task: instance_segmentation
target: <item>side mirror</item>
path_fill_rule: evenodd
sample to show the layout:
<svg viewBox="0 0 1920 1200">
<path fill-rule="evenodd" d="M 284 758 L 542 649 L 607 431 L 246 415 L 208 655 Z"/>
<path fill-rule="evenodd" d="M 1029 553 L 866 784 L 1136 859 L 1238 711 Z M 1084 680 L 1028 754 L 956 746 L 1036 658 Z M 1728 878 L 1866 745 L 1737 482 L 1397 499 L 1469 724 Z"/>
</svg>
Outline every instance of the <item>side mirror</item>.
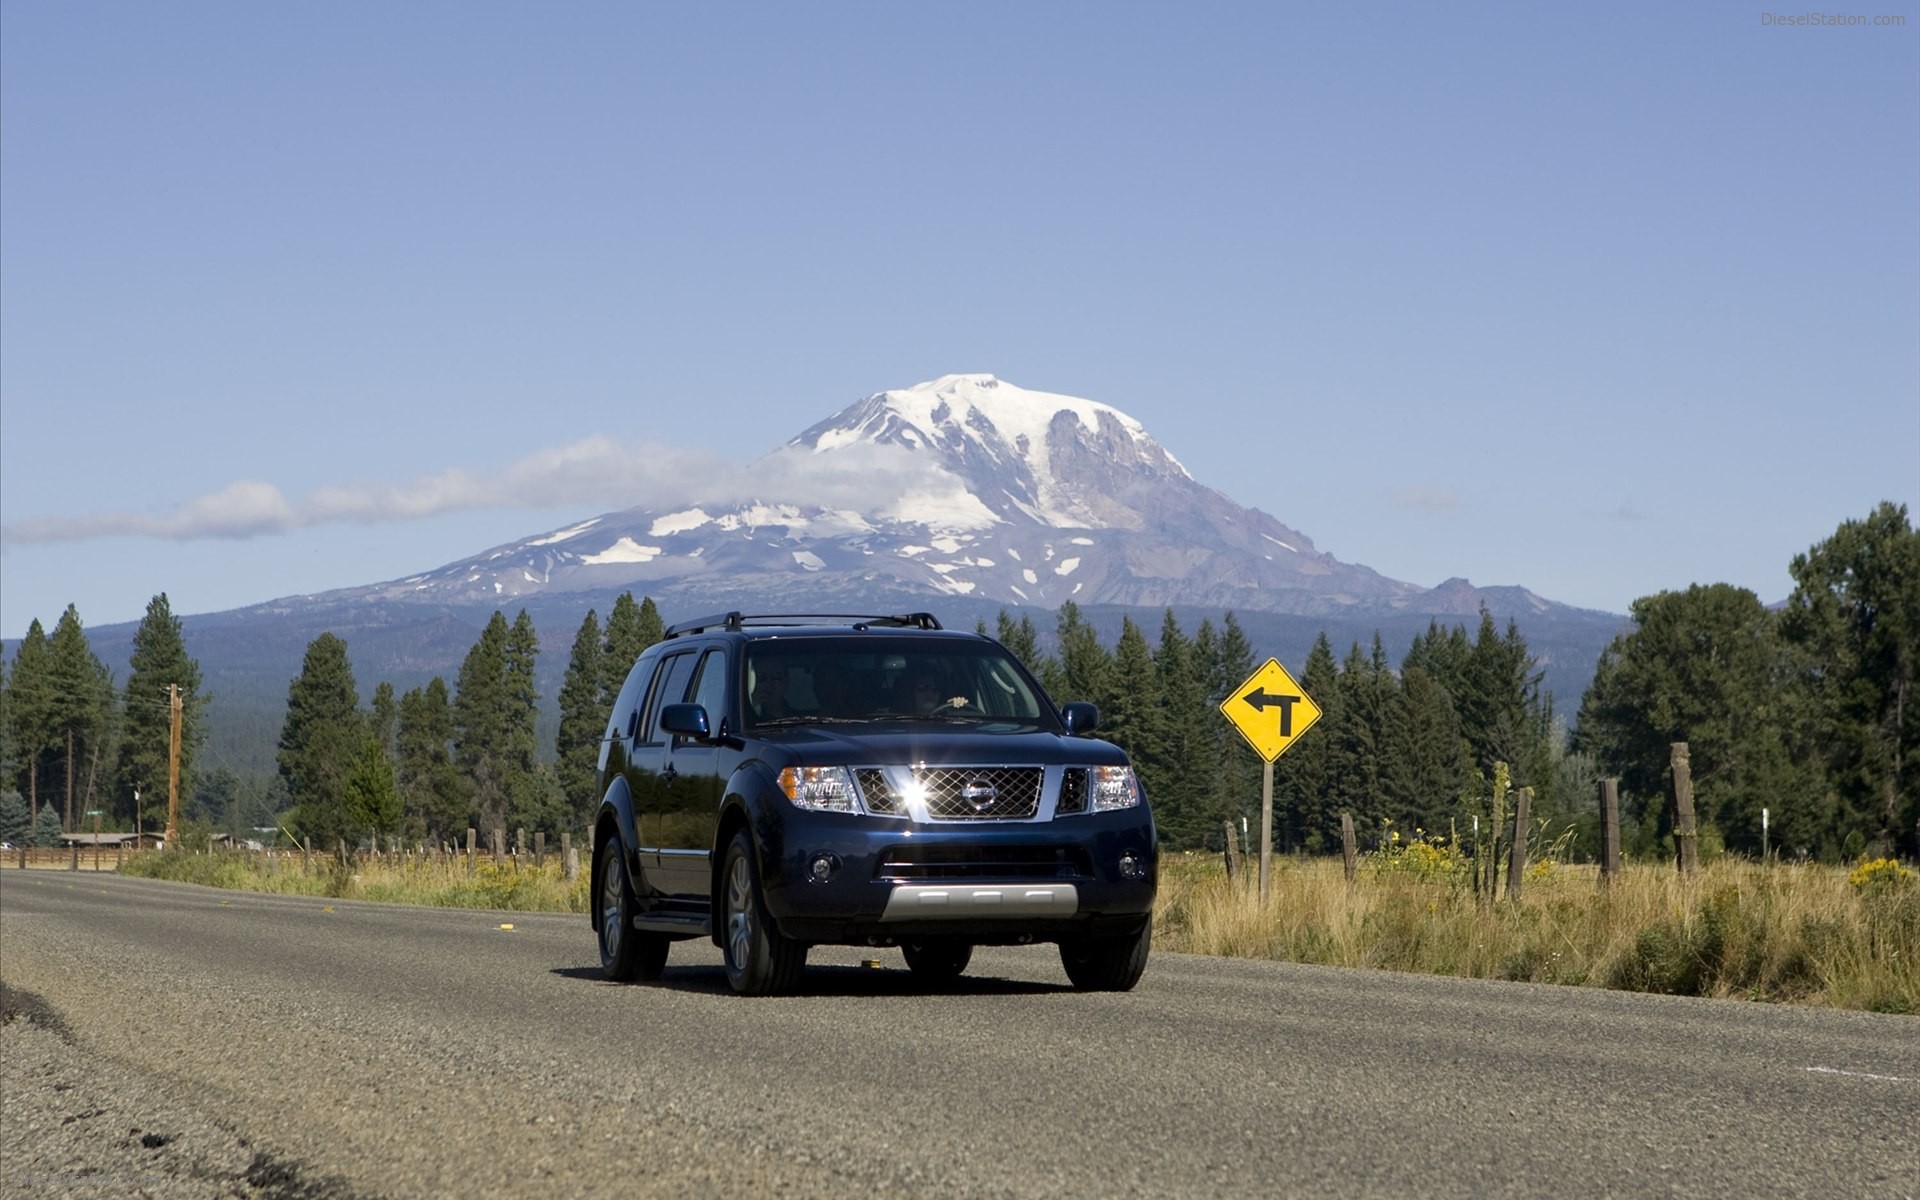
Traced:
<svg viewBox="0 0 1920 1200">
<path fill-rule="evenodd" d="M 1069 702 L 1061 707 L 1061 716 L 1068 733 L 1078 735 L 1092 732 L 1098 725 L 1098 710 L 1094 704 L 1086 702 Z"/>
<path fill-rule="evenodd" d="M 660 714 L 660 727 L 668 733 L 704 741 L 711 740 L 710 726 L 707 712 L 702 705 L 690 703 L 664 705 Z"/>
</svg>

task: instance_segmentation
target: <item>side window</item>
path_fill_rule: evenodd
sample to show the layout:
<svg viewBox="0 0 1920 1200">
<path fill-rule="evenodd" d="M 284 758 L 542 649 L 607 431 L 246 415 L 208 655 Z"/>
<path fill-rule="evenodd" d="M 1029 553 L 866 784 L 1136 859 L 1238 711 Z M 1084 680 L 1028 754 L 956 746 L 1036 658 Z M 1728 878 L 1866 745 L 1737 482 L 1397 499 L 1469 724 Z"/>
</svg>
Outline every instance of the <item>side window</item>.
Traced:
<svg viewBox="0 0 1920 1200">
<path fill-rule="evenodd" d="M 635 732 L 643 696 L 643 690 L 654 674 L 652 663 L 640 663 L 631 669 L 610 712 L 608 728 L 604 740 L 612 740 L 624 737 L 631 738 Z"/>
<path fill-rule="evenodd" d="M 652 743 L 656 741 L 655 732 L 659 711 L 664 704 L 683 701 L 697 659 L 695 653 L 687 652 L 668 657 L 663 662 L 649 701 L 640 736 L 636 737 L 636 743 Z"/>
<path fill-rule="evenodd" d="M 710 730 L 717 733 L 726 717 L 727 670 L 728 657 L 724 649 L 717 648 L 707 652 L 702 659 L 692 698 L 693 702 L 702 705 L 707 712 Z"/>
</svg>

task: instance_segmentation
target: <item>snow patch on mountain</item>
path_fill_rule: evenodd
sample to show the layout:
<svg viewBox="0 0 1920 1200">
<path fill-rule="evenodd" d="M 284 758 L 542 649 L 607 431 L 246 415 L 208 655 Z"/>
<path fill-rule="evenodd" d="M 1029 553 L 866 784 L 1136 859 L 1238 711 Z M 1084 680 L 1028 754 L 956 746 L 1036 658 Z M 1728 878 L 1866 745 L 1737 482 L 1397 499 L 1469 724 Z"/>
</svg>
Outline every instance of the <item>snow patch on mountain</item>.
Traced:
<svg viewBox="0 0 1920 1200">
<path fill-rule="evenodd" d="M 605 550 L 597 554 L 581 556 L 581 562 L 591 565 L 643 563 L 648 562 L 659 556 L 664 551 L 658 546 L 644 546 L 637 543 L 630 537 L 623 536 Z"/>
<path fill-rule="evenodd" d="M 573 538 L 589 530 L 600 523 L 603 518 L 597 517 L 591 519 L 558 531 L 541 538 L 524 543 L 529 547 L 549 545 Z"/>
<path fill-rule="evenodd" d="M 689 532 L 715 520 L 700 507 L 690 509 L 668 514 L 655 519 L 649 529 L 650 537 L 664 537 L 678 533 Z"/>
</svg>

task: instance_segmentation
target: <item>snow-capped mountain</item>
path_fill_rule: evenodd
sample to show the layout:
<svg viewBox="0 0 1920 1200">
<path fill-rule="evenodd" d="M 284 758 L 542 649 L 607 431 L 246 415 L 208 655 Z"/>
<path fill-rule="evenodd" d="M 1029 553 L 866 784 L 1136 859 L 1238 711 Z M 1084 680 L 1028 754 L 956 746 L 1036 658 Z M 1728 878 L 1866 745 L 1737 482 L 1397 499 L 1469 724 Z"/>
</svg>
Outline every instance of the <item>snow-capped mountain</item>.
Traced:
<svg viewBox="0 0 1920 1200">
<path fill-rule="evenodd" d="M 681 507 L 613 512 L 496 548 L 422 575 L 354 590 L 360 598 L 457 604 L 502 604 L 558 594 L 640 592 L 661 596 L 751 597 L 756 604 L 906 592 L 1053 608 L 1060 604 L 1201 605 L 1305 614 L 1414 605 L 1428 590 L 1322 554 L 1305 535 L 1196 481 L 1136 420 L 1110 406 L 1086 399 L 1023 389 L 992 375 L 952 375 L 865 398 L 805 430 L 752 465 L 755 495 L 690 497 Z M 1447 613 L 1470 601 L 1451 580 L 1433 610 Z"/>
</svg>

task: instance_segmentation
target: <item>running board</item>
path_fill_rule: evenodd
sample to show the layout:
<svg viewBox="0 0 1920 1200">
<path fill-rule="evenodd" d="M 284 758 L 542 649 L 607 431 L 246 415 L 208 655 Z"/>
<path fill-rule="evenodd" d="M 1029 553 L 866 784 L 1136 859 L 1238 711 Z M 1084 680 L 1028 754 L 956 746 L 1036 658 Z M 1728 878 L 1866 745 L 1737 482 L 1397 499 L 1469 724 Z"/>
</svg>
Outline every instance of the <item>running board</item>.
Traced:
<svg viewBox="0 0 1920 1200">
<path fill-rule="evenodd" d="M 632 920 L 632 927 L 637 931 L 669 934 L 678 937 L 711 937 L 712 927 L 710 916 L 664 914 L 656 913 L 637 914 Z"/>
</svg>

